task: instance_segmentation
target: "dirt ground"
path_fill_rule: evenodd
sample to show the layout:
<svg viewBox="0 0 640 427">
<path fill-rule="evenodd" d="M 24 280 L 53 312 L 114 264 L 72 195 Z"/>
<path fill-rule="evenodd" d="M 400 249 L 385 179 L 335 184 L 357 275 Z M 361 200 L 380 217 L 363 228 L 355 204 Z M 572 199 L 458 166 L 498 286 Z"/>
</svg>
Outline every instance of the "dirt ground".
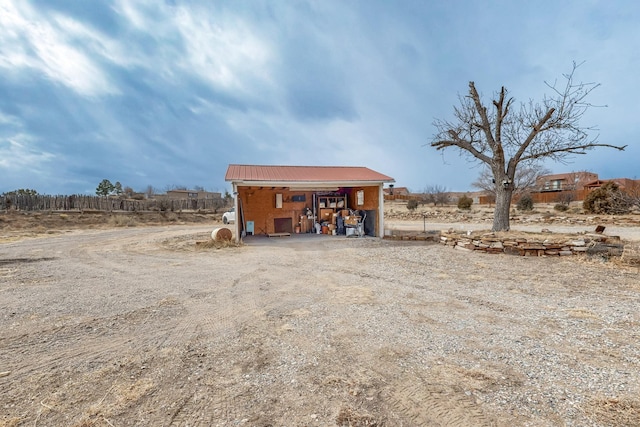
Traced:
<svg viewBox="0 0 640 427">
<path fill-rule="evenodd" d="M 207 240 L 212 229 L 222 225 L 213 217 L 176 218 L 162 225 L 111 223 L 108 215 L 93 224 L 58 225 L 55 213 L 50 223 L 0 219 L 0 300 L 0 426 L 516 426 L 640 426 L 640 284 L 638 269 L 595 260 L 521 257 L 466 253 L 436 244 L 308 235 L 275 238 L 255 237 L 238 246 L 205 248 L 195 243 Z"/>
</svg>

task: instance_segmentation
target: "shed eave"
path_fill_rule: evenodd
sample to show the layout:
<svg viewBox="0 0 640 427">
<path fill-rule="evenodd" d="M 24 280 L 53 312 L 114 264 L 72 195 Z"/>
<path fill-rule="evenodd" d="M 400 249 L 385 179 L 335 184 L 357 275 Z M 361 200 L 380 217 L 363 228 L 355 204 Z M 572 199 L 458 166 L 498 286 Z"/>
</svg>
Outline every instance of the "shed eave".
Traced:
<svg viewBox="0 0 640 427">
<path fill-rule="evenodd" d="M 396 180 L 377 180 L 365 181 L 361 180 L 347 181 L 257 181 L 235 180 L 230 180 L 231 183 L 240 186 L 251 186 L 274 187 L 307 188 L 314 187 L 346 187 L 369 186 L 376 186 L 385 183 L 392 183 Z"/>
</svg>

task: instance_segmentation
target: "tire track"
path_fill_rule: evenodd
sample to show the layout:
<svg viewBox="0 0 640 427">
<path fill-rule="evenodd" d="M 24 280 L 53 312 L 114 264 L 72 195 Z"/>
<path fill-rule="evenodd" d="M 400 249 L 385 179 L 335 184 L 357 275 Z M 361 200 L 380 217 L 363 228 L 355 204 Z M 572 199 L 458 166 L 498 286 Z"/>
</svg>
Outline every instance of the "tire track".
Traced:
<svg viewBox="0 0 640 427">
<path fill-rule="evenodd" d="M 416 378 L 409 378 L 400 382 L 406 385 L 396 387 L 390 391 L 387 400 L 391 408 L 391 412 L 398 416 L 406 425 L 417 426 L 460 426 L 493 427 L 497 425 L 496 421 L 487 415 L 473 399 L 460 391 L 448 386 L 437 384 L 429 384 L 421 381 L 416 382 Z"/>
<path fill-rule="evenodd" d="M 104 318 L 92 318 L 73 325 L 67 325 L 41 330 L 36 333 L 19 335 L 0 339 L 0 346 L 3 359 L 8 361 L 7 366 L 15 372 L 13 376 L 24 377 L 39 372 L 47 371 L 63 366 L 78 366 L 89 361 L 109 360 L 110 356 L 120 353 L 129 353 L 141 351 L 152 343 L 157 335 L 166 334 L 172 327 L 168 319 L 175 318 L 181 313 L 180 307 L 156 305 Z M 150 323 L 164 325 L 151 331 L 146 325 Z M 163 318 L 163 322 L 152 321 L 152 318 Z"/>
<path fill-rule="evenodd" d="M 204 390 L 206 391 L 196 392 L 191 394 L 184 399 L 169 420 L 168 427 L 207 427 L 217 425 L 221 422 L 228 421 L 232 421 L 237 418 L 235 408 L 237 403 L 232 399 L 228 398 L 223 390 Z"/>
</svg>

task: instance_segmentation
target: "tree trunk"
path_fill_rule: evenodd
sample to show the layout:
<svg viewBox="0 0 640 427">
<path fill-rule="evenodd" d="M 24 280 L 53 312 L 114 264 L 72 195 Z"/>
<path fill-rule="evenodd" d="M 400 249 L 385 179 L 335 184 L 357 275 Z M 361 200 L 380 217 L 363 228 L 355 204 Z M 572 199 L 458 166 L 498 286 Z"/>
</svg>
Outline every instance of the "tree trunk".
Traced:
<svg viewBox="0 0 640 427">
<path fill-rule="evenodd" d="M 513 191 L 513 188 L 497 188 L 496 195 L 493 224 L 492 231 L 496 232 L 499 231 L 510 231 L 510 209 Z"/>
</svg>

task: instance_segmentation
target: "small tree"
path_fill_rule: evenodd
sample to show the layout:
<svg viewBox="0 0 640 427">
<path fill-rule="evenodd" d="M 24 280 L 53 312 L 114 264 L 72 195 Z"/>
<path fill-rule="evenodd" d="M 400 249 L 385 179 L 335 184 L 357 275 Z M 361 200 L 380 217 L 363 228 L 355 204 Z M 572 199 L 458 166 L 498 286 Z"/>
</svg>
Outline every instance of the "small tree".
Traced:
<svg viewBox="0 0 640 427">
<path fill-rule="evenodd" d="M 148 185 L 144 191 L 143 192 L 147 198 L 148 199 L 152 199 L 155 195 L 157 192 L 155 188 L 151 185 Z"/>
<path fill-rule="evenodd" d="M 521 196 L 516 205 L 517 209 L 521 211 L 532 211 L 534 206 L 533 197 L 528 193 Z"/>
<path fill-rule="evenodd" d="M 573 78 L 578 65 L 574 63 L 571 73 L 564 75 L 567 84 L 559 88 L 554 84 L 546 84 L 555 94 L 551 97 L 545 97 L 540 105 L 535 103 L 522 104 L 519 109 L 514 106 L 514 99 L 508 96 L 507 90 L 503 86 L 488 107 L 484 103 L 473 82 L 469 82 L 469 95 L 460 99 L 460 107 L 454 107 L 455 121 L 439 120 L 434 121 L 437 132 L 430 145 L 439 150 L 455 147 L 463 154 L 486 165 L 491 172 L 496 198 L 492 231 L 507 231 L 510 227 L 510 206 L 515 187 L 516 172 L 519 166 L 535 164 L 545 158 L 560 161 L 571 155 L 582 154 L 595 147 L 608 147 L 622 150 L 626 147 L 600 143 L 588 135 L 595 128 L 581 126 L 580 121 L 591 105 L 585 98 L 600 85 L 595 83 L 576 83 Z"/>
<path fill-rule="evenodd" d="M 125 186 L 123 190 L 123 193 L 125 197 L 129 198 L 133 198 L 135 194 L 135 193 L 132 187 L 126 186 Z"/>
<path fill-rule="evenodd" d="M 233 201 L 233 197 L 229 192 L 228 190 L 225 190 L 225 193 L 223 198 L 225 203 L 225 206 L 229 206 L 232 205 Z"/>
<path fill-rule="evenodd" d="M 423 193 L 422 198 L 423 203 L 431 203 L 435 206 L 438 204 L 443 205 L 449 202 L 449 195 L 447 191 L 446 187 L 438 185 L 434 185 L 432 186 L 428 186 L 424 189 Z"/>
<path fill-rule="evenodd" d="M 468 195 L 462 195 L 458 200 L 457 207 L 462 210 L 470 210 L 471 207 L 473 203 L 473 199 L 467 196 Z"/>
<path fill-rule="evenodd" d="M 97 188 L 96 189 L 96 194 L 100 196 L 107 196 L 109 195 L 114 191 L 115 187 L 108 179 L 103 179 L 99 184 Z"/>
<path fill-rule="evenodd" d="M 449 203 L 450 199 L 450 195 L 443 187 L 443 191 L 436 193 L 436 203 L 442 206 L 443 206 Z"/>
<path fill-rule="evenodd" d="M 571 202 L 575 200 L 575 193 L 572 189 L 571 191 L 562 191 L 556 198 L 556 200 L 557 204 L 566 206 L 567 207 L 567 209 Z"/>
<path fill-rule="evenodd" d="M 430 191 L 430 187 L 426 187 L 423 191 L 424 192 L 420 195 L 421 201 L 424 205 L 425 204 L 433 203 L 434 206 L 436 206 L 436 201 L 435 194 Z"/>
<path fill-rule="evenodd" d="M 119 196 L 123 194 L 124 191 L 122 185 L 118 180 L 114 185 L 113 193 Z"/>
</svg>

